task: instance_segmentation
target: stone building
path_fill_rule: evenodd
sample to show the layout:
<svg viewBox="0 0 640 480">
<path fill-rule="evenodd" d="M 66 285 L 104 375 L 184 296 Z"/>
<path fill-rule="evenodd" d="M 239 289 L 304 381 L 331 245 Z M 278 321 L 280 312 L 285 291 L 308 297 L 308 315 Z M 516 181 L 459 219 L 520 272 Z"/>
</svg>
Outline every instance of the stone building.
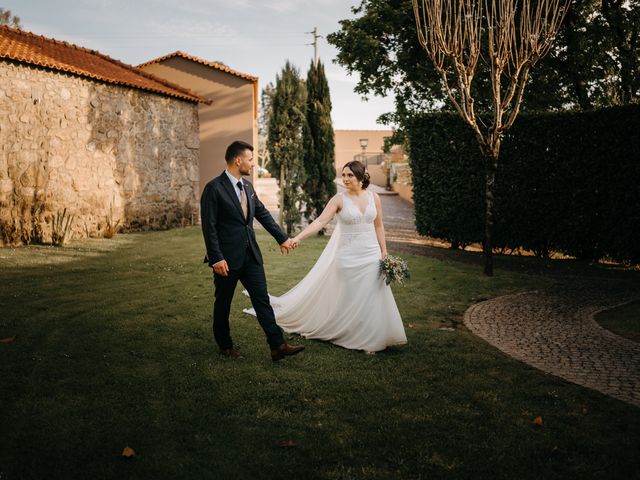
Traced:
<svg viewBox="0 0 640 480">
<path fill-rule="evenodd" d="M 226 166 L 224 156 L 227 146 L 235 140 L 245 141 L 257 147 L 258 85 L 258 78 L 232 69 L 222 64 L 205 60 L 178 51 L 139 65 L 138 68 L 190 90 L 212 101 L 209 105 L 201 104 L 199 108 L 200 134 L 200 190 L 202 191 L 207 182 L 222 172 Z M 252 182 L 258 170 L 254 168 Z"/>
<path fill-rule="evenodd" d="M 109 224 L 119 223 L 124 229 L 161 228 L 197 221 L 199 184 L 198 162 L 199 154 L 198 104 L 210 101 L 184 88 L 88 49 L 3 26 L 0 30 L 0 245 L 51 241 L 52 221 L 66 209 L 67 215 L 73 215 L 71 230 L 75 238 L 101 235 Z"/>
</svg>

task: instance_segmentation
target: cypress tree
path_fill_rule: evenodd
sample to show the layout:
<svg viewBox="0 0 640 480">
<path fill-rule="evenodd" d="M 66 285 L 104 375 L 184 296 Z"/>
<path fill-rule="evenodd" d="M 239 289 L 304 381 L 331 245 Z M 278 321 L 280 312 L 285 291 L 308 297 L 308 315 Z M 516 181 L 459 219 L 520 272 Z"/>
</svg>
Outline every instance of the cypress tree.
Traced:
<svg viewBox="0 0 640 480">
<path fill-rule="evenodd" d="M 268 132 L 268 146 L 270 158 L 277 175 L 280 191 L 280 225 L 286 228 L 287 235 L 291 236 L 294 228 L 301 220 L 301 206 L 303 199 L 302 187 L 305 181 L 305 175 L 303 161 L 303 142 L 302 137 L 305 120 L 305 112 L 306 90 L 297 69 L 287 61 L 285 66 L 280 74 L 276 76 L 276 83 L 275 92 L 272 98 Z"/>
<path fill-rule="evenodd" d="M 335 165 L 335 148 L 334 133 L 331 118 L 331 102 L 329 88 L 323 65 L 319 60 L 317 64 L 312 61 L 307 75 L 306 121 L 304 128 L 304 165 L 306 176 L 304 187 L 306 208 L 305 216 L 308 221 L 312 221 L 320 215 L 324 207 L 331 197 L 336 194 L 337 189 L 334 181 L 336 176 Z M 323 234 L 324 230 L 318 233 Z"/>
</svg>

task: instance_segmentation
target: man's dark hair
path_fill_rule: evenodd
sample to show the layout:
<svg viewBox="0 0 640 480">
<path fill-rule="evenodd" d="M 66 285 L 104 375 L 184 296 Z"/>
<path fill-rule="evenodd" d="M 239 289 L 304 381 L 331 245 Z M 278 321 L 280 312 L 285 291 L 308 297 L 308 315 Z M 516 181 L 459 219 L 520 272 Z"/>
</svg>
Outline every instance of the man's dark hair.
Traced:
<svg viewBox="0 0 640 480">
<path fill-rule="evenodd" d="M 235 141 L 230 144 L 227 148 L 225 155 L 225 159 L 228 164 L 232 162 L 235 158 L 242 154 L 245 150 L 249 150 L 253 152 L 254 148 L 251 144 L 241 141 Z"/>
</svg>

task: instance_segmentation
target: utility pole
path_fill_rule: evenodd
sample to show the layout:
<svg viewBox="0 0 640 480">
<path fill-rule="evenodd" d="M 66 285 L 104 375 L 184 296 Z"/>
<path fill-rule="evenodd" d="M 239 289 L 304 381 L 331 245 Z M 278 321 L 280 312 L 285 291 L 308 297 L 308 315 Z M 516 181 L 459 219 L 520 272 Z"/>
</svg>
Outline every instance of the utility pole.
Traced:
<svg viewBox="0 0 640 480">
<path fill-rule="evenodd" d="M 313 35 L 313 43 L 307 44 L 308 45 L 313 45 L 314 47 L 314 65 L 317 66 L 319 58 L 318 57 L 318 38 L 325 38 L 322 36 L 317 34 L 317 27 L 314 27 L 313 31 L 309 32 L 305 32 Z"/>
</svg>

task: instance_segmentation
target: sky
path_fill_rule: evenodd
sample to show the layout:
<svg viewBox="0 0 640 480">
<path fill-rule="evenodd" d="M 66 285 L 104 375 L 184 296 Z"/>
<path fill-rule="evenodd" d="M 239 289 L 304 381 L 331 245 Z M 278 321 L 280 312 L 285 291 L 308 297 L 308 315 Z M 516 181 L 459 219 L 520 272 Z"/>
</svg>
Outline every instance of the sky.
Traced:
<svg viewBox="0 0 640 480">
<path fill-rule="evenodd" d="M 177 50 L 211 61 L 219 61 L 238 71 L 259 77 L 260 90 L 275 78 L 288 59 L 297 66 L 304 78 L 313 57 L 312 35 L 308 33 L 316 27 L 323 37 L 340 29 L 339 20 L 353 17 L 350 8 L 361 0 L 1 0 L 0 7 L 10 10 L 21 19 L 23 29 L 44 36 L 62 40 L 95 50 L 131 65 L 136 65 Z M 333 107 L 332 114 L 334 129 L 388 129 L 376 122 L 378 115 L 393 110 L 393 98 L 372 97 L 365 101 L 353 91 L 358 76 L 349 76 L 345 69 L 333 62 L 338 52 L 323 38 L 319 38 L 319 57 L 324 63 L 330 87 Z"/>
</svg>

